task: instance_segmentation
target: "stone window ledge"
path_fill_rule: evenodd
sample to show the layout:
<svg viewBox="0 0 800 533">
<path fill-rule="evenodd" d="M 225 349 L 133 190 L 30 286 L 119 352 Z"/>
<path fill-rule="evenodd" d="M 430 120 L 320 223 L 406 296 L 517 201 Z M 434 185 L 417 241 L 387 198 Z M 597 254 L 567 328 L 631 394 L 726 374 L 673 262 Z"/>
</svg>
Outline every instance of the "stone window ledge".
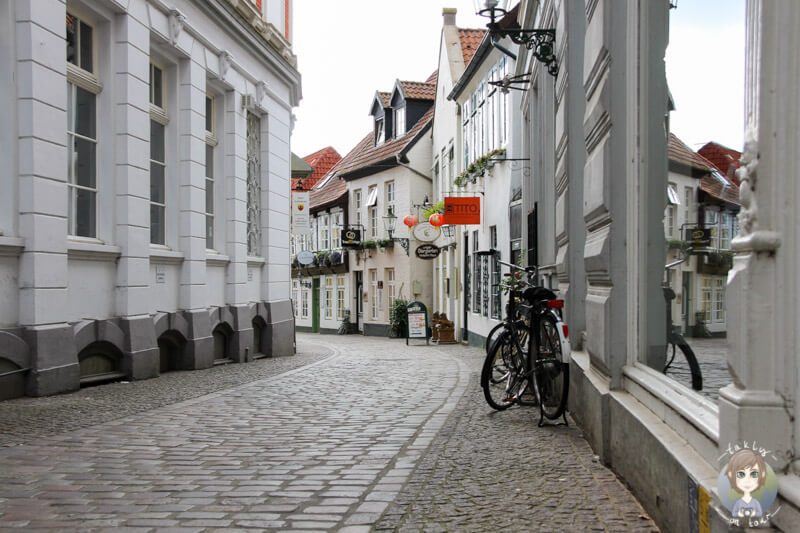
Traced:
<svg viewBox="0 0 800 533">
<path fill-rule="evenodd" d="M 19 255 L 25 247 L 25 240 L 22 238 L 3 236 L 0 233 L 0 257 L 14 257 Z"/>
<path fill-rule="evenodd" d="M 121 254 L 121 247 L 113 245 L 108 245 L 96 239 L 79 239 L 69 238 L 67 241 L 67 253 L 69 259 L 95 261 L 107 261 L 112 262 L 118 259 Z"/>
<path fill-rule="evenodd" d="M 206 264 L 210 266 L 225 266 L 230 263 L 230 256 L 222 254 L 211 251 L 207 251 L 206 256 Z"/>
<path fill-rule="evenodd" d="M 181 264 L 184 260 L 184 255 L 182 252 L 178 252 L 164 246 L 154 245 L 150 245 L 150 263 L 157 264 Z"/>
<path fill-rule="evenodd" d="M 265 263 L 265 258 L 261 257 L 249 256 L 247 258 L 247 263 L 249 267 L 260 267 L 264 265 Z"/>
</svg>

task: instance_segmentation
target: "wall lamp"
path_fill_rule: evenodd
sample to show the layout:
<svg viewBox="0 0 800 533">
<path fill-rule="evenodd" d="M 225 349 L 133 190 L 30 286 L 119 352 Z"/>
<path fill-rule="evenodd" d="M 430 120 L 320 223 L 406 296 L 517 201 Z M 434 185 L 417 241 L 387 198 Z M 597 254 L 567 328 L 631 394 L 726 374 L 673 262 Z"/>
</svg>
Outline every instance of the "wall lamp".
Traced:
<svg viewBox="0 0 800 533">
<path fill-rule="evenodd" d="M 409 254 L 409 238 L 394 238 L 393 235 L 396 226 L 397 216 L 393 212 L 393 208 L 390 206 L 385 216 L 383 217 L 384 227 L 388 234 L 390 239 L 394 242 L 399 242 L 408 256 Z"/>
<path fill-rule="evenodd" d="M 522 45 L 531 50 L 534 57 L 546 65 L 547 71 L 554 76 L 558 75 L 559 67 L 555 54 L 555 29 L 537 29 L 505 28 L 496 20 L 506 15 L 507 11 L 508 0 L 474 0 L 477 14 L 491 19 L 487 26 L 493 43 L 497 40 L 507 37 L 517 44 Z M 505 52 L 513 57 L 509 52 L 502 50 Z"/>
</svg>

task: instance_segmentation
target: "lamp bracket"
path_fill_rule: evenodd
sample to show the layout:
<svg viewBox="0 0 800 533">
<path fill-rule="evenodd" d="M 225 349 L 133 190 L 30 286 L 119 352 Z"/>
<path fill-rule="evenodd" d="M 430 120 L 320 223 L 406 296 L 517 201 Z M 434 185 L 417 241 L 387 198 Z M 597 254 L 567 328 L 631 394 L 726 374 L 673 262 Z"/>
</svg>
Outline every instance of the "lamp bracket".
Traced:
<svg viewBox="0 0 800 533">
<path fill-rule="evenodd" d="M 529 50 L 531 50 L 534 57 L 546 65 L 548 72 L 555 77 L 559 71 L 559 67 L 558 62 L 555 56 L 555 41 L 556 33 L 555 29 L 533 29 L 511 28 L 502 28 L 498 23 L 494 22 L 494 15 L 492 21 L 487 26 L 492 35 L 502 38 L 507 37 L 511 39 L 516 44 L 524 46 Z"/>
</svg>

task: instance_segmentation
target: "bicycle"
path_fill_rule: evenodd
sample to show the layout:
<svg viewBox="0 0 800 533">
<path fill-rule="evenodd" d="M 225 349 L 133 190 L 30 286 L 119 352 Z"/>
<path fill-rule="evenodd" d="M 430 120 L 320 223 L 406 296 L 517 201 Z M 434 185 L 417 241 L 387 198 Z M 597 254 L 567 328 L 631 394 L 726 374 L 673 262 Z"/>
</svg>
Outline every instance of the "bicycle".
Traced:
<svg viewBox="0 0 800 533">
<path fill-rule="evenodd" d="M 692 248 L 688 248 L 684 257 L 665 266 L 666 278 L 662 288 L 666 304 L 666 357 L 663 372 L 665 376 L 676 358 L 676 347 L 680 349 L 683 354 L 689 368 L 692 389 L 698 391 L 702 390 L 702 373 L 696 356 L 680 331 L 680 326 L 672 324 L 672 300 L 676 299 L 676 294 L 669 284 L 669 270 L 685 262 L 691 254 Z M 673 369 L 671 374 L 685 377 L 685 372 Z M 670 345 L 672 349 L 672 356 L 668 356 Z"/>
<path fill-rule="evenodd" d="M 563 307 L 563 300 L 557 300 L 554 291 L 536 285 L 529 280 L 537 274 L 536 267 L 522 267 L 500 260 L 496 260 L 501 264 L 527 274 L 528 280 L 518 279 L 519 288 L 510 289 L 506 319 L 494 329 L 487 338 L 487 354 L 481 373 L 481 385 L 487 403 L 495 410 L 502 411 L 514 405 L 538 405 L 540 412 L 539 426 L 545 425 L 544 419 L 555 420 L 563 417 L 563 422 L 555 425 L 567 425 L 566 412 L 569 382 L 569 358 L 570 350 L 567 325 L 563 323 L 560 311 Z M 477 251 L 478 255 L 495 256 L 497 250 Z"/>
</svg>

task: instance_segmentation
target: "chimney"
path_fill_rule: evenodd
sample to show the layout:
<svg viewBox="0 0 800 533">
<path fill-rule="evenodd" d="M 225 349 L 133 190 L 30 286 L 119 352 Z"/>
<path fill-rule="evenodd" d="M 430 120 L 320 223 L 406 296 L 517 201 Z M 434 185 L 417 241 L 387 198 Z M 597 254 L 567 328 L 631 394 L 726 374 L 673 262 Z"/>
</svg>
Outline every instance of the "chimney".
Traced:
<svg viewBox="0 0 800 533">
<path fill-rule="evenodd" d="M 455 18 L 457 12 L 457 8 L 443 8 L 442 13 L 444 26 L 455 26 L 456 23 Z"/>
</svg>

